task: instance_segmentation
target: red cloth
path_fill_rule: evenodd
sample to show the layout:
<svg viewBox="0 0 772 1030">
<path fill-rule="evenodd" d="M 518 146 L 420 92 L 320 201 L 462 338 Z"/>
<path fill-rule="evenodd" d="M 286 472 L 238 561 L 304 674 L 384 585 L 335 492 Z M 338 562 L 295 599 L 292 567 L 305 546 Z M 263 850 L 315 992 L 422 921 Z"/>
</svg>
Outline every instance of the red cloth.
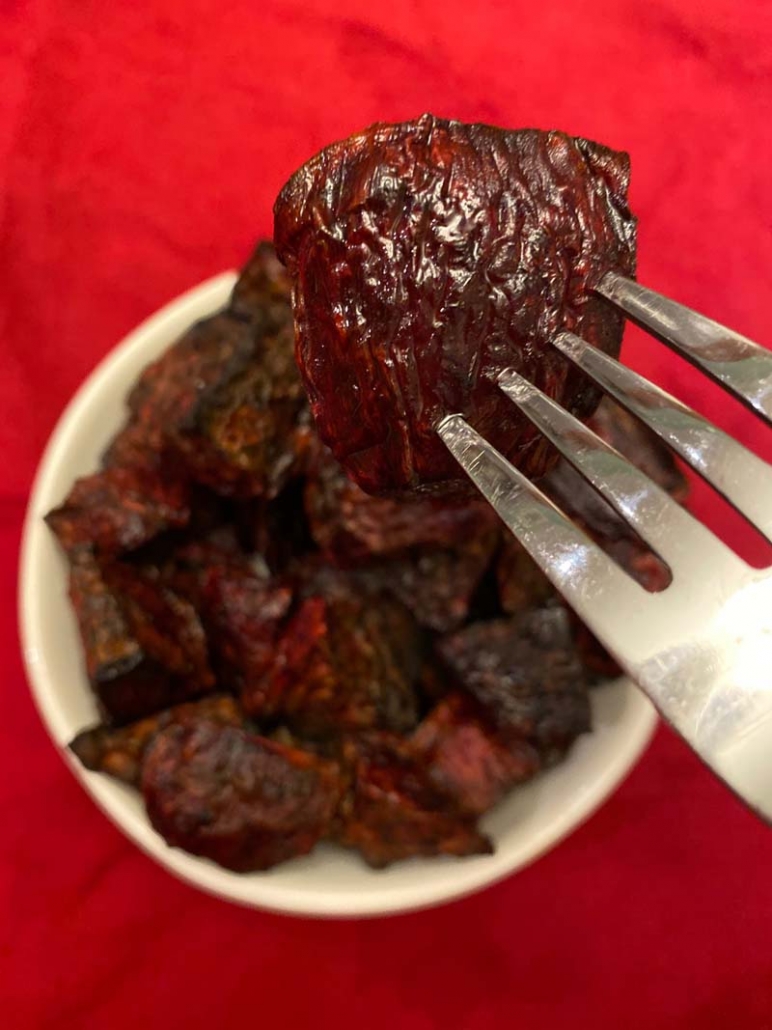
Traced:
<svg viewBox="0 0 772 1030">
<path fill-rule="evenodd" d="M 139 320 L 186 287 L 245 258 L 255 237 L 271 234 L 271 200 L 289 173 L 320 146 L 370 123 L 432 112 L 510 126 L 560 127 L 632 152 L 634 207 L 640 217 L 640 278 L 763 341 L 772 342 L 769 295 L 772 272 L 772 7 L 764 0 L 566 0 L 562 2 L 390 0 L 382 5 L 349 0 L 99 0 L 6 0 L 0 6 L 0 394 L 2 622 L 5 665 L 0 744 L 0 1023 L 9 1030 L 260 1026 L 486 1030 L 500 1028 L 772 1028 L 772 838 L 666 730 L 613 799 L 571 838 L 537 864 L 476 897 L 427 913 L 363 923 L 302 921 L 239 909 L 178 883 L 129 844 L 92 805 L 51 747 L 30 700 L 18 653 L 13 592 L 20 523 L 36 461 L 62 407 L 88 371 Z M 771 441 L 738 406 L 725 399 L 656 343 L 630 332 L 627 359 L 772 457 Z M 759 561 L 769 553 L 701 488 L 698 511 Z"/>
</svg>

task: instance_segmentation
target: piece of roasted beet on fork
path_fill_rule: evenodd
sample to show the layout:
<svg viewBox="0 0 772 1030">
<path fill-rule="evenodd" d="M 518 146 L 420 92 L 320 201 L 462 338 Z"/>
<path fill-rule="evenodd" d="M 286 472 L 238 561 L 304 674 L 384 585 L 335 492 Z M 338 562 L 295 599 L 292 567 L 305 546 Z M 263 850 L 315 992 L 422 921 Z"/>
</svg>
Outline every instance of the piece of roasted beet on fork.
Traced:
<svg viewBox="0 0 772 1030">
<path fill-rule="evenodd" d="M 512 131 L 425 116 L 411 122 L 375 125 L 325 149 L 299 169 L 284 186 L 275 205 L 276 249 L 293 277 L 297 357 L 319 433 L 352 478 L 369 493 L 456 489 L 464 475 L 434 430 L 444 415 L 460 412 L 509 459 L 532 477 L 545 471 L 552 457 L 538 433 L 497 388 L 496 375 L 507 367 L 516 370 L 582 419 L 592 415 L 599 393 L 549 343 L 559 330 L 572 330 L 611 355 L 619 353 L 622 317 L 590 291 L 594 283 L 609 269 L 632 276 L 635 265 L 635 221 L 627 205 L 629 157 L 598 144 L 560 132 Z"/>
</svg>

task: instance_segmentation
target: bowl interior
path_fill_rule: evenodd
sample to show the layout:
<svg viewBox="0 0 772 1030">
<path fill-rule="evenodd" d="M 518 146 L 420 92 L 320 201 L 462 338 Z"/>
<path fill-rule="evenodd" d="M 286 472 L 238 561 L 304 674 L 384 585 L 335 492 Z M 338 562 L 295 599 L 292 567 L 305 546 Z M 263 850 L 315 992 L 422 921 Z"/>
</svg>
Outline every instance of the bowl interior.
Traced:
<svg viewBox="0 0 772 1030">
<path fill-rule="evenodd" d="M 280 911 L 318 915 L 374 915 L 424 907 L 477 890 L 532 861 L 581 823 L 611 792 L 637 760 L 651 736 L 657 718 L 650 704 L 631 682 L 621 680 L 592 691 L 594 732 L 577 741 L 564 763 L 514 791 L 481 821 L 496 843 L 495 855 L 462 859 L 440 858 L 411 860 L 382 871 L 370 870 L 354 855 L 328 845 L 267 873 L 236 874 L 166 845 L 148 823 L 140 797 L 128 787 L 81 768 L 64 747 L 77 732 L 97 719 L 97 710 L 84 673 L 75 620 L 67 598 L 66 562 L 41 518 L 66 495 L 74 478 L 93 470 L 104 447 L 125 418 L 124 398 L 138 373 L 195 321 L 224 305 L 236 277 L 227 272 L 199 285 L 158 312 L 117 346 L 85 382 L 60 419 L 41 462 L 28 509 L 23 542 L 20 581 L 20 615 L 24 655 L 34 697 L 50 735 L 81 783 L 104 812 L 138 845 L 171 872 L 205 890 L 247 905 Z"/>
</svg>

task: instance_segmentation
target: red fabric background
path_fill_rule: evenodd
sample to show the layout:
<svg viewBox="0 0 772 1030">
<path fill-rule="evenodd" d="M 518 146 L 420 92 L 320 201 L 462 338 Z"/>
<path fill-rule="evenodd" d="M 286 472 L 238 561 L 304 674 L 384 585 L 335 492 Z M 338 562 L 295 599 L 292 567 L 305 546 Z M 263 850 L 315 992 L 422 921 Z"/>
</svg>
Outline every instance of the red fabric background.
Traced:
<svg viewBox="0 0 772 1030">
<path fill-rule="evenodd" d="M 767 343 L 772 340 L 769 299 L 772 273 L 772 8 L 766 0 L 604 0 L 522 3 L 517 0 L 398 0 L 366 5 L 353 0 L 99 0 L 0 0 L 0 413 L 3 690 L 0 726 L 0 1022 L 10 1030 L 144 1027 L 326 1026 L 454 1030 L 500 1028 L 772 1028 L 772 838 L 666 730 L 614 798 L 567 842 L 531 868 L 482 894 L 436 911 L 359 924 L 288 919 L 232 907 L 176 882 L 132 847 L 96 810 L 51 748 L 29 698 L 18 652 L 14 593 L 21 518 L 36 462 L 59 412 L 86 373 L 137 321 L 186 287 L 245 258 L 255 237 L 271 233 L 271 200 L 291 170 L 324 143 L 377 120 L 435 113 L 514 126 L 560 127 L 632 151 L 642 279 Z M 772 449 L 753 420 L 657 345 L 631 332 L 627 358 L 770 456 Z M 756 561 L 769 553 L 701 488 L 696 507 Z"/>
</svg>

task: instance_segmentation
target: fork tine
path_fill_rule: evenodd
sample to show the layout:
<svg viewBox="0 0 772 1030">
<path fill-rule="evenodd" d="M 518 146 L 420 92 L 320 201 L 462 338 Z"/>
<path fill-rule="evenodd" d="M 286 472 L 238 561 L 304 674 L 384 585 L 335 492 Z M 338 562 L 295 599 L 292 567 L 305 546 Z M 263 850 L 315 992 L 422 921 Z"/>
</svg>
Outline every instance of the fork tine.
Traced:
<svg viewBox="0 0 772 1030">
<path fill-rule="evenodd" d="M 772 423 L 772 352 L 695 311 L 614 272 L 608 272 L 595 290 L 622 310 L 627 316 L 677 351 L 723 385 L 768 422 Z"/>
<path fill-rule="evenodd" d="M 668 393 L 574 334 L 563 332 L 553 340 L 554 345 L 625 407 L 664 440 L 692 467 L 712 485 L 747 519 L 772 542 L 772 467 L 728 435 Z"/>
<path fill-rule="evenodd" d="M 564 515 L 545 495 L 514 467 L 460 415 L 449 415 L 437 426 L 437 431 L 450 451 L 480 491 L 558 590 L 601 639 L 613 640 L 621 637 L 619 621 L 634 618 L 650 595 Z"/>
<path fill-rule="evenodd" d="M 505 370 L 498 378 L 499 386 L 557 448 L 588 480 L 593 486 L 664 560 L 670 562 L 673 571 L 684 551 L 699 548 L 715 562 L 719 557 L 717 552 L 723 550 L 726 557 L 733 554 L 709 530 L 694 518 L 645 474 L 590 429 L 541 391 L 513 370 Z"/>
</svg>

